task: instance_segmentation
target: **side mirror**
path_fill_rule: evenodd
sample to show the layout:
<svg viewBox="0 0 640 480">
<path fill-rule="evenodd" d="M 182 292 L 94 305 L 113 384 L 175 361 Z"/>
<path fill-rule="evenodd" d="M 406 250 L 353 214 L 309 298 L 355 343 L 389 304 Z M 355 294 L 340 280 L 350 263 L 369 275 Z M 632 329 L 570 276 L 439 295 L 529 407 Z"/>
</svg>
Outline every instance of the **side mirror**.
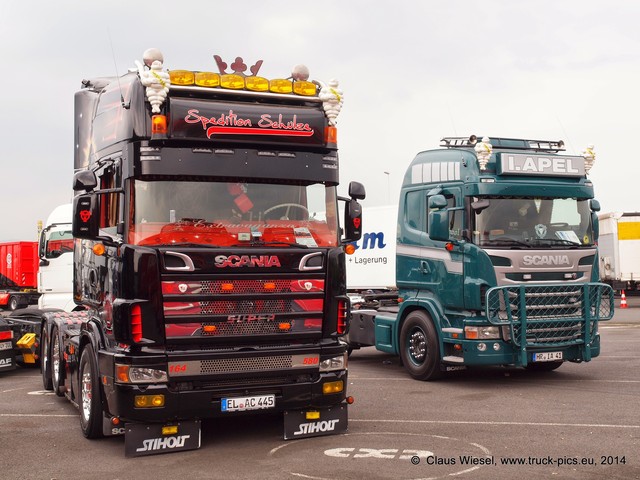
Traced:
<svg viewBox="0 0 640 480">
<path fill-rule="evenodd" d="M 351 181 L 349 185 L 349 195 L 352 199 L 361 200 L 365 199 L 366 194 L 365 187 L 360 183 L 355 181 Z"/>
<path fill-rule="evenodd" d="M 598 212 L 602 209 L 601 208 L 599 201 L 595 199 L 591 199 L 590 202 L 590 208 L 592 212 Z"/>
<path fill-rule="evenodd" d="M 97 184 L 97 180 L 95 175 L 93 171 L 87 170 L 83 170 L 74 174 L 73 187 L 74 192 L 82 191 L 89 192 L 96 188 Z"/>
<path fill-rule="evenodd" d="M 432 240 L 441 241 L 449 241 L 449 212 L 446 208 L 447 202 L 443 195 L 435 195 L 429 198 L 429 228 L 428 235 Z"/>
<path fill-rule="evenodd" d="M 599 236 L 599 220 L 597 215 L 594 211 L 591 214 L 591 220 L 594 239 L 594 243 L 598 240 Z"/>
<path fill-rule="evenodd" d="M 97 237 L 99 232 L 99 215 L 97 198 L 97 194 L 83 194 L 75 197 L 73 201 L 73 216 L 72 231 L 73 237 L 78 238 L 93 239 Z"/>
<path fill-rule="evenodd" d="M 362 235 L 362 207 L 357 200 L 353 199 L 346 202 L 345 207 L 344 219 L 345 237 L 344 242 L 346 243 L 358 241 Z"/>
<path fill-rule="evenodd" d="M 39 238 L 38 251 L 38 255 L 40 259 L 44 259 L 46 254 L 46 230 L 44 230 L 40 232 Z"/>
</svg>

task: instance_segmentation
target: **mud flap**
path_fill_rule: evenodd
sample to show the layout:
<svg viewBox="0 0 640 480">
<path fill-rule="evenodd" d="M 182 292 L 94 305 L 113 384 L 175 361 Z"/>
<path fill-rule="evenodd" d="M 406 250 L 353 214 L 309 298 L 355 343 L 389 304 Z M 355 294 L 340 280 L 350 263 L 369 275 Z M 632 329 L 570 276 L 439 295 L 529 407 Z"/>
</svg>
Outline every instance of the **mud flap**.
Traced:
<svg viewBox="0 0 640 480">
<path fill-rule="evenodd" d="M 347 431 L 348 423 L 348 413 L 346 404 L 341 404 L 336 406 L 324 409 L 312 409 L 297 411 L 284 411 L 284 439 L 286 440 L 319 436 L 343 433 Z"/>
<path fill-rule="evenodd" d="M 127 424 L 125 427 L 125 455 L 128 457 L 133 457 L 165 453 L 197 449 L 201 446 L 201 424 L 200 420 L 193 420 L 191 421 L 182 421 L 169 424 Z M 167 431 L 173 432 L 167 435 Z"/>
</svg>

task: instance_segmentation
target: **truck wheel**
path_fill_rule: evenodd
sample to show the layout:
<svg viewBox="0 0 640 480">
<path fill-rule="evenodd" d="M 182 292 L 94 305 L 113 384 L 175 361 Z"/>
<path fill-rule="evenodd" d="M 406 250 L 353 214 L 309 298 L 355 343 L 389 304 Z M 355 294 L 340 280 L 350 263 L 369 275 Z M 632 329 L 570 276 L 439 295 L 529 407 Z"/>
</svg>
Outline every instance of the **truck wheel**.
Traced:
<svg viewBox="0 0 640 480">
<path fill-rule="evenodd" d="M 526 369 L 535 372 L 549 372 L 555 370 L 561 366 L 565 362 L 561 361 L 552 361 L 554 362 L 549 362 L 531 363 L 527 364 Z"/>
<path fill-rule="evenodd" d="M 46 327 L 43 326 L 40 337 L 40 349 L 41 371 L 44 390 L 53 390 L 52 376 L 51 371 L 51 357 L 49 337 L 46 332 Z"/>
<path fill-rule="evenodd" d="M 9 310 L 14 311 L 18 308 L 18 298 L 14 296 L 10 296 L 8 304 Z"/>
<path fill-rule="evenodd" d="M 58 332 L 58 328 L 54 326 L 52 330 L 50 345 L 51 357 L 50 365 L 52 382 L 52 388 L 58 397 L 64 395 L 63 385 L 64 365 L 64 359 Z"/>
<path fill-rule="evenodd" d="M 102 437 L 102 411 L 100 395 L 100 386 L 98 378 L 96 362 L 93 347 L 89 344 L 82 351 L 79 368 L 80 392 L 80 400 L 79 398 L 81 428 L 85 437 L 92 439 Z"/>
<path fill-rule="evenodd" d="M 407 317 L 402 326 L 400 336 L 400 353 L 403 364 L 411 376 L 418 380 L 433 380 L 441 377 L 442 373 L 440 369 L 440 355 L 438 339 L 435 327 L 432 321 L 426 313 L 422 311 L 412 311 Z"/>
</svg>

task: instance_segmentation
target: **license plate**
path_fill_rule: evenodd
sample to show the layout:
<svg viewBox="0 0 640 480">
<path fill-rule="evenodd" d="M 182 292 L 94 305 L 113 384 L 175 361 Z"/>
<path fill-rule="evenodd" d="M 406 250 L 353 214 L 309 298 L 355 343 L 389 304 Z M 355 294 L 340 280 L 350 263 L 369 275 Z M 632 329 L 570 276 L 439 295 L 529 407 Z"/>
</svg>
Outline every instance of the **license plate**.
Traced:
<svg viewBox="0 0 640 480">
<path fill-rule="evenodd" d="M 12 342 L 3 342 L 5 343 L 0 343 L 0 350 L 7 350 L 12 349 Z"/>
<path fill-rule="evenodd" d="M 228 412 L 254 410 L 269 409 L 275 407 L 275 395 L 271 394 L 271 395 L 252 396 L 246 397 L 224 398 L 221 401 L 221 412 Z"/>
<path fill-rule="evenodd" d="M 563 360 L 563 352 L 542 352 L 533 354 L 533 362 L 545 362 Z"/>
</svg>

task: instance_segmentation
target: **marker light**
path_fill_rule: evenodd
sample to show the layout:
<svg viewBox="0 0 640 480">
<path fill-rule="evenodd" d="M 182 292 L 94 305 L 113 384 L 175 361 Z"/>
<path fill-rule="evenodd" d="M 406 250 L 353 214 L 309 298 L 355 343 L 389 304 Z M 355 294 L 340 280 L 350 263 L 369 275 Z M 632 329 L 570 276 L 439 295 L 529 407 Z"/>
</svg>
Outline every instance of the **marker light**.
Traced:
<svg viewBox="0 0 640 480">
<path fill-rule="evenodd" d="M 315 84 L 311 82 L 305 81 L 297 81 L 293 83 L 293 92 L 296 94 L 306 96 L 312 96 L 316 95 L 317 89 Z"/>
<path fill-rule="evenodd" d="M 167 133 L 167 120 L 165 115 L 152 115 L 152 125 L 151 130 L 152 136 L 165 136 Z"/>
<path fill-rule="evenodd" d="M 217 326 L 215 325 L 203 325 L 202 327 L 203 333 L 208 334 L 212 334 L 216 332 L 217 330 Z"/>
<path fill-rule="evenodd" d="M 196 72 L 195 75 L 195 84 L 199 86 L 208 87 L 218 87 L 220 84 L 220 75 L 216 73 L 210 72 Z"/>
<path fill-rule="evenodd" d="M 338 335 L 342 335 L 346 334 L 347 330 L 348 320 L 348 309 L 346 301 L 339 301 L 338 308 L 337 331 Z"/>
<path fill-rule="evenodd" d="M 354 244 L 352 243 L 348 243 L 350 244 L 345 245 L 344 250 L 346 254 L 351 255 L 355 253 L 356 249 Z"/>
<path fill-rule="evenodd" d="M 325 129 L 325 142 L 328 144 L 332 144 L 336 145 L 337 143 L 337 128 L 333 126 L 330 126 Z"/>
<path fill-rule="evenodd" d="M 162 435 L 174 435 L 178 433 L 178 426 L 176 425 L 168 425 L 162 427 Z"/>
<path fill-rule="evenodd" d="M 225 74 L 220 76 L 222 77 L 220 81 L 223 88 L 234 89 L 243 89 L 245 86 L 245 79 L 241 75 L 233 74 Z"/>
<path fill-rule="evenodd" d="M 11 340 L 13 337 L 13 333 L 10 329 L 9 331 L 0 332 L 0 341 Z"/>
<path fill-rule="evenodd" d="M 292 93 L 293 89 L 291 81 L 283 79 L 274 79 L 269 82 L 269 90 L 274 93 L 282 93 L 286 94 L 288 93 Z"/>
<path fill-rule="evenodd" d="M 222 292 L 230 292 L 234 290 L 234 286 L 233 283 L 222 283 L 220 287 Z"/>
<path fill-rule="evenodd" d="M 171 85 L 193 85 L 195 80 L 195 76 L 194 72 L 185 70 L 174 70 L 169 72 L 170 79 Z"/>
<path fill-rule="evenodd" d="M 270 291 L 274 291 L 276 288 L 276 286 L 274 282 L 266 282 L 268 283 L 264 283 L 263 286 L 264 290 Z"/>
<path fill-rule="evenodd" d="M 320 412 L 318 411 L 309 411 L 305 413 L 305 416 L 306 420 L 316 420 L 320 418 Z"/>
<path fill-rule="evenodd" d="M 248 90 L 260 92 L 264 92 L 269 90 L 269 80 L 263 77 L 251 76 L 253 77 L 246 77 L 245 81 L 246 87 Z"/>
<path fill-rule="evenodd" d="M 92 250 L 95 255 L 100 256 L 104 255 L 105 251 L 105 248 L 103 244 L 101 243 L 96 243 L 92 248 Z"/>
<path fill-rule="evenodd" d="M 131 309 L 131 332 L 132 340 L 137 343 L 142 340 L 142 320 L 141 309 L 140 305 L 136 304 Z"/>
</svg>

